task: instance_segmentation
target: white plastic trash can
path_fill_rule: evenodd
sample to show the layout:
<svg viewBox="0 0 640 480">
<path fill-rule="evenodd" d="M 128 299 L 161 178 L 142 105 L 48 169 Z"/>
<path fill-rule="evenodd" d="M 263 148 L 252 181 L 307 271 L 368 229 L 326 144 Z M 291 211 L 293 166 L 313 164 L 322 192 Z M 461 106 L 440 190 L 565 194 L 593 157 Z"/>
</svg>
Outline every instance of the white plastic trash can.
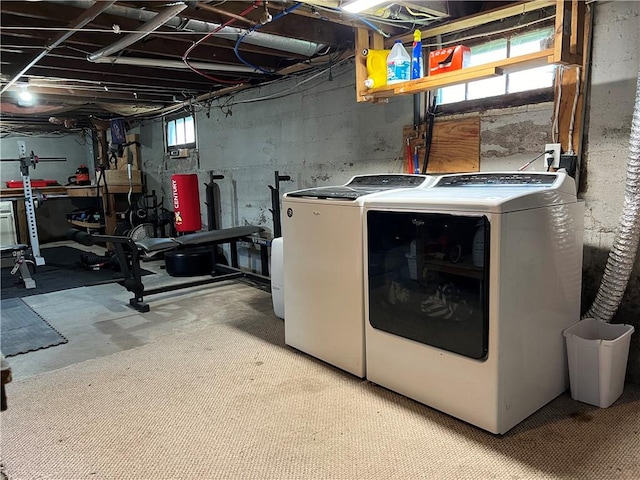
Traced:
<svg viewBox="0 0 640 480">
<path fill-rule="evenodd" d="M 284 290 L 283 239 L 282 237 L 272 238 L 271 247 L 271 286 L 273 309 L 277 317 L 284 319 Z"/>
<path fill-rule="evenodd" d="M 634 326 L 623 324 L 612 324 L 592 319 L 584 319 L 564 330 L 564 335 L 566 339 L 569 369 L 571 397 L 575 400 L 604 408 L 608 407 L 620 397 L 623 391 L 631 336 L 634 331 Z"/>
</svg>

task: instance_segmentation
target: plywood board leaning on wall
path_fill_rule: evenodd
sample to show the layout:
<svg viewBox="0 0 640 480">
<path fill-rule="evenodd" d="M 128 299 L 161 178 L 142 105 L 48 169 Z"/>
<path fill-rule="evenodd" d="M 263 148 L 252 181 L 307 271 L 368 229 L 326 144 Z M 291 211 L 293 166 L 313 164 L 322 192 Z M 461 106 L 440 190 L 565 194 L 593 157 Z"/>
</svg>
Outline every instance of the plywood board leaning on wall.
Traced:
<svg viewBox="0 0 640 480">
<path fill-rule="evenodd" d="M 127 143 L 136 142 L 124 147 L 122 156 L 117 158 L 117 170 L 126 170 L 127 168 L 128 161 L 132 159 L 132 170 L 139 170 L 141 162 L 140 157 L 139 134 L 127 134 L 126 139 Z"/>
<path fill-rule="evenodd" d="M 427 173 L 450 173 L 479 171 L 480 163 L 480 117 L 441 121 L 436 120 L 433 130 L 433 136 L 429 156 Z M 418 163 L 421 170 L 424 161 L 426 134 L 426 125 L 422 124 L 416 133 L 411 125 L 403 127 L 403 144 L 405 151 L 408 138 L 411 154 L 415 154 L 415 147 L 418 147 Z M 408 171 L 408 160 L 405 153 L 405 171 Z"/>
</svg>

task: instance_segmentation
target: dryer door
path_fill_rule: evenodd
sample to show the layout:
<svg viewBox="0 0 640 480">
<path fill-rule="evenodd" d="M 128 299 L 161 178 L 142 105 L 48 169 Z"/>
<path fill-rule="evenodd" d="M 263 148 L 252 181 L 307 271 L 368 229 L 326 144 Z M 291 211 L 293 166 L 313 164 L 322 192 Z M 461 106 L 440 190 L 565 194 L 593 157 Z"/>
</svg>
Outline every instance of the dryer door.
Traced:
<svg viewBox="0 0 640 480">
<path fill-rule="evenodd" d="M 372 210 L 367 213 L 367 267 L 369 298 L 369 322 L 373 328 L 475 359 L 484 359 L 487 355 L 488 336 L 489 222 L 485 216 L 468 216 L 439 213 L 426 213 L 379 211 Z"/>
</svg>

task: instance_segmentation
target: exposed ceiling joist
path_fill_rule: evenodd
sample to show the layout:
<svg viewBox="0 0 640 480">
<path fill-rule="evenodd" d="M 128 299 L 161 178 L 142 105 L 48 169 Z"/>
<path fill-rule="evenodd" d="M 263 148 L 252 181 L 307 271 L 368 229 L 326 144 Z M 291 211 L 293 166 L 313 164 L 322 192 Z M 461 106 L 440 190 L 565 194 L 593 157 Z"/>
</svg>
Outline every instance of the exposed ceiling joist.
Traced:
<svg viewBox="0 0 640 480">
<path fill-rule="evenodd" d="M 113 2 L 86 0 L 52 0 L 30 1 L 3 0 L 0 4 L 1 99 L 4 104 L 13 106 L 2 110 L 2 120 L 14 125 L 20 121 L 31 120 L 32 125 L 47 123 L 46 111 L 57 109 L 78 117 L 110 117 L 117 114 L 172 111 L 177 102 L 201 102 L 287 76 L 317 71 L 351 56 L 354 48 L 354 27 L 383 29 L 391 38 L 408 34 L 418 26 L 423 29 L 442 25 L 447 15 L 448 2 L 440 1 L 387 2 L 381 7 L 361 15 L 348 14 L 340 10 L 338 0 L 285 1 L 281 2 L 196 0 L 171 2 L 120 0 Z M 99 63 L 91 62 L 86 58 L 141 28 L 146 30 L 133 43 L 123 42 L 118 50 L 98 59 Z M 16 92 L 22 89 L 8 83 L 16 76 L 38 97 L 38 104 L 32 107 L 20 105 Z M 463 2 L 487 5 L 494 2 Z"/>
</svg>

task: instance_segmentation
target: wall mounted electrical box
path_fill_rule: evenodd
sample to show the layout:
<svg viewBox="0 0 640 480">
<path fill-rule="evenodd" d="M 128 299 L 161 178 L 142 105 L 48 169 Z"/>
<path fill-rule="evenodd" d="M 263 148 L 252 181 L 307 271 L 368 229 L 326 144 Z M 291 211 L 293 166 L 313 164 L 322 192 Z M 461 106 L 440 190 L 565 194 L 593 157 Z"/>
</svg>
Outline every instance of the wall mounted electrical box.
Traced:
<svg viewBox="0 0 640 480">
<path fill-rule="evenodd" d="M 190 156 L 190 149 L 186 148 L 182 148 L 180 149 L 170 149 L 169 152 L 169 157 L 174 158 L 186 158 Z"/>
</svg>

